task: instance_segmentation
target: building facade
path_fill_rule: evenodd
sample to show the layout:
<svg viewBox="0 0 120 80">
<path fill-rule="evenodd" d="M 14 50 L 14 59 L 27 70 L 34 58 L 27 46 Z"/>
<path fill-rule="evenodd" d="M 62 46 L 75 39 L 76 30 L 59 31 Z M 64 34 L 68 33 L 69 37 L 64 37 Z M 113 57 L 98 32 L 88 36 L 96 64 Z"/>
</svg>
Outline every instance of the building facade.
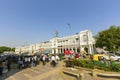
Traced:
<svg viewBox="0 0 120 80">
<path fill-rule="evenodd" d="M 64 53 L 65 50 L 74 50 L 75 53 L 82 53 L 80 52 L 85 51 L 89 54 L 93 54 L 94 52 L 94 47 L 95 41 L 92 35 L 92 32 L 89 30 L 84 30 L 86 31 L 82 31 L 74 35 L 63 37 L 61 37 L 61 38 L 57 36 L 53 38 L 48 41 L 45 41 L 37 44 L 33 44 L 29 46 L 18 47 L 17 46 L 15 50 L 17 54 L 18 53 L 19 53 L 27 51 L 34 54 L 36 52 L 48 50 L 51 52 L 49 53 Z"/>
</svg>

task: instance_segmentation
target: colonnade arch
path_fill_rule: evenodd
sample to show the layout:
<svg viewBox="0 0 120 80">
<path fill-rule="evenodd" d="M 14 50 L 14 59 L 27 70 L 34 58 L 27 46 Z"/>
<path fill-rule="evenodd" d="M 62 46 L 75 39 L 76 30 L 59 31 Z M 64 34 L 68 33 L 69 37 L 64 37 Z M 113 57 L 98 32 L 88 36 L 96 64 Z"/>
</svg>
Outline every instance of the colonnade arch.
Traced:
<svg viewBox="0 0 120 80">
<path fill-rule="evenodd" d="M 75 53 L 80 53 L 81 50 L 79 46 L 76 46 L 72 47 L 64 47 L 54 48 L 52 49 L 52 53 L 57 53 L 61 54 L 64 53 L 65 50 L 74 50 Z"/>
</svg>

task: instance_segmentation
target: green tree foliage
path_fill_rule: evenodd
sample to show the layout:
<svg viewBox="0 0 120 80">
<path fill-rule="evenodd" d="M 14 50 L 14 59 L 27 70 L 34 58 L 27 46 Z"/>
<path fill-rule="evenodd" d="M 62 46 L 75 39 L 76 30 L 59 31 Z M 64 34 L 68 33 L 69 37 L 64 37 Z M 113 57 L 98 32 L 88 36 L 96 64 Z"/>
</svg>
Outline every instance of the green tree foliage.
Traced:
<svg viewBox="0 0 120 80">
<path fill-rule="evenodd" d="M 12 48 L 4 46 L 0 46 L 0 53 L 3 53 L 5 51 L 13 51 L 14 53 L 15 49 L 16 48 Z"/>
<path fill-rule="evenodd" d="M 11 51 L 15 52 L 15 48 L 11 48 Z"/>
<path fill-rule="evenodd" d="M 96 42 L 95 46 L 96 44 L 96 48 L 97 47 L 103 48 L 104 47 L 107 49 L 105 50 L 114 51 L 120 50 L 120 26 L 111 26 L 109 29 L 105 30 L 104 30 L 100 32 L 95 36 Z"/>
</svg>

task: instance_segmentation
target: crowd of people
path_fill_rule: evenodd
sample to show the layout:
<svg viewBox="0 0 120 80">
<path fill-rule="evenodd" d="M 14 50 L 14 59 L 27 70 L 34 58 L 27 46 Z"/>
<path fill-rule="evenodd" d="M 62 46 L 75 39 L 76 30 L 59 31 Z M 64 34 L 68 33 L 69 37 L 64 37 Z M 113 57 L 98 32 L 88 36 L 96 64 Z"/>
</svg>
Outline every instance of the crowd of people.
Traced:
<svg viewBox="0 0 120 80">
<path fill-rule="evenodd" d="M 42 66 L 46 65 L 47 62 L 50 62 L 50 66 L 51 65 L 55 67 L 59 60 L 61 60 L 61 56 L 58 54 L 46 54 L 32 55 L 18 55 L 12 54 L 14 55 L 8 55 L 0 56 L 0 75 L 2 75 L 4 69 L 6 69 L 8 71 L 12 70 L 10 69 L 14 67 L 15 67 L 20 70 L 27 68 L 34 67 L 40 64 L 44 65 Z M 85 53 L 81 54 L 76 53 L 73 51 L 74 52 L 65 51 L 63 55 L 62 54 L 62 58 L 64 55 L 65 60 L 70 60 L 72 58 L 78 59 L 82 56 L 84 59 L 86 56 L 86 54 Z"/>
<path fill-rule="evenodd" d="M 72 58 L 79 59 L 80 57 L 83 58 L 87 58 L 88 56 L 87 52 L 85 51 L 80 52 L 82 53 L 77 53 L 73 50 L 65 50 L 64 52 L 65 58 L 66 60 L 70 60 Z"/>
<path fill-rule="evenodd" d="M 41 65 L 44 65 L 48 62 L 52 63 L 51 64 L 52 66 L 54 61 L 54 66 L 59 62 L 56 62 L 60 60 L 60 58 L 57 54 L 55 55 L 51 54 L 53 55 L 46 54 L 42 54 L 40 55 L 23 55 L 25 56 L 21 55 L 5 55 L 0 57 L 0 75 L 2 75 L 4 69 L 6 69 L 8 71 L 12 70 L 10 69 L 14 67 L 12 66 L 15 65 L 13 66 L 20 70 L 31 67 L 34 67 L 41 63 L 43 64 Z"/>
</svg>

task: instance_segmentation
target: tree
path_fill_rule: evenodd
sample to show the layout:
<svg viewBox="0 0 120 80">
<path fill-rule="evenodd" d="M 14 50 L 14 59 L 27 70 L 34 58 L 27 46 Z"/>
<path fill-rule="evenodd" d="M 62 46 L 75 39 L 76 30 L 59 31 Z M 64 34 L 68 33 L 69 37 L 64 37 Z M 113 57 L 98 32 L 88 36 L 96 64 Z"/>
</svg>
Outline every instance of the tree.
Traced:
<svg viewBox="0 0 120 80">
<path fill-rule="evenodd" d="M 105 50 L 114 51 L 120 50 L 120 45 L 119 47 L 120 43 L 120 26 L 110 26 L 110 28 L 106 30 L 104 30 L 100 32 L 95 36 L 96 41 L 96 45 L 95 43 L 96 47 L 104 48 L 102 47 L 104 47 L 107 49 Z"/>
<path fill-rule="evenodd" d="M 11 48 L 11 51 L 15 52 L 15 48 Z"/>
<path fill-rule="evenodd" d="M 14 53 L 15 49 L 16 48 L 12 48 L 4 46 L 0 46 L 0 53 L 4 53 L 4 51 L 13 51 Z"/>
</svg>

